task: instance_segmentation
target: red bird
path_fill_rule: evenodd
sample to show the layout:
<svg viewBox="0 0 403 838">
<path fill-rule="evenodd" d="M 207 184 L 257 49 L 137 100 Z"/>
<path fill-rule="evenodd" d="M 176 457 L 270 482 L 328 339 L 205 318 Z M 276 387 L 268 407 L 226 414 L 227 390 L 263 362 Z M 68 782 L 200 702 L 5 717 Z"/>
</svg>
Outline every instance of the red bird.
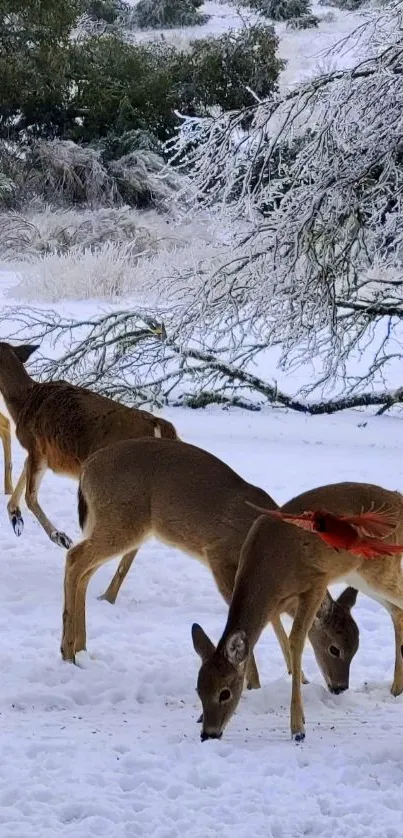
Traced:
<svg viewBox="0 0 403 838">
<path fill-rule="evenodd" d="M 346 550 L 354 554 L 368 559 L 403 553 L 403 545 L 388 544 L 379 539 L 385 538 L 391 535 L 397 526 L 397 515 L 390 511 L 386 510 L 376 512 L 372 511 L 353 516 L 338 515 L 324 510 L 306 511 L 299 514 L 293 514 L 276 510 L 267 510 L 247 502 L 251 506 L 270 517 L 281 519 L 303 529 L 316 533 L 323 541 L 337 550 Z"/>
</svg>

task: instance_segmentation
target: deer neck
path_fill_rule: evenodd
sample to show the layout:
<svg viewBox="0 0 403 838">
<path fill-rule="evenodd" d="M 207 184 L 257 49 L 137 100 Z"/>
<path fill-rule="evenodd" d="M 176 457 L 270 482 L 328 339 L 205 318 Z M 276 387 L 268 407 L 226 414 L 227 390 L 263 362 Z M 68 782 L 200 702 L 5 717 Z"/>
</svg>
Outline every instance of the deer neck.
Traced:
<svg viewBox="0 0 403 838">
<path fill-rule="evenodd" d="M 25 404 L 34 386 L 34 382 L 17 358 L 13 362 L 5 368 L 0 368 L 0 391 L 6 404 L 8 410 L 15 424 L 21 410 Z"/>
<path fill-rule="evenodd" d="M 248 597 L 248 592 L 235 589 L 229 611 L 226 625 L 221 639 L 217 648 L 224 647 L 226 639 L 235 631 L 244 631 L 248 640 L 249 646 L 249 653 L 251 654 L 255 645 L 267 623 L 267 608 L 263 608 L 259 602 L 259 598 L 252 591 Z"/>
</svg>

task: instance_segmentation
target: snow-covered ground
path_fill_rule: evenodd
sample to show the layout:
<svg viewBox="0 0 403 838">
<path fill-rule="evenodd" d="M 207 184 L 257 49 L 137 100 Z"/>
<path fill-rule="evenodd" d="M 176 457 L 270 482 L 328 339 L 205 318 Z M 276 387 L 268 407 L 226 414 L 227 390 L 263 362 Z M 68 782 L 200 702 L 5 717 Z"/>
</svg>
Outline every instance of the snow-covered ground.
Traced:
<svg viewBox="0 0 403 838">
<path fill-rule="evenodd" d="M 25 534 L 17 541 L 9 525 L 2 501 L 0 584 L 0 671 L 0 834 L 6 838 L 55 838 L 59 836 L 125 838 L 250 838 L 296 838 L 300 836 L 397 838 L 401 831 L 403 766 L 402 697 L 395 699 L 389 693 L 394 657 L 393 628 L 384 609 L 360 595 L 355 612 L 361 631 L 361 646 L 352 666 L 350 691 L 338 697 L 328 694 L 309 647 L 303 665 L 312 682 L 304 688 L 307 740 L 301 747 L 289 741 L 290 682 L 272 631 L 267 629 L 256 648 L 263 688 L 245 695 L 221 742 L 200 743 L 196 721 L 200 708 L 195 690 L 198 662 L 190 640 L 190 625 L 195 619 L 217 640 L 224 625 L 226 609 L 208 572 L 196 561 L 153 541 L 141 551 L 115 607 L 96 600 L 112 575 L 115 562 L 101 568 L 90 585 L 87 606 L 89 656 L 84 657 L 84 669 L 62 663 L 59 654 L 62 601 L 63 552 L 49 542 L 35 520 L 25 509 Z M 280 502 L 313 485 L 344 479 L 369 480 L 400 490 L 403 485 L 403 423 L 396 418 L 374 418 L 362 429 L 359 414 L 308 419 L 274 410 L 260 415 L 240 412 L 167 410 L 183 438 L 214 452 L 249 479 L 264 487 Z M 47 474 L 41 492 L 42 505 L 58 525 L 77 538 L 76 488 L 73 482 Z M 23 453 L 15 444 L 15 474 L 22 463 Z"/>
<path fill-rule="evenodd" d="M 222 632 L 227 611 L 208 572 L 198 562 L 154 541 L 142 549 L 114 608 L 95 599 L 111 578 L 116 562 L 103 567 L 91 582 L 87 599 L 88 649 L 81 668 L 62 663 L 59 653 L 64 553 L 48 541 L 34 518 L 24 508 L 25 534 L 17 541 L 8 523 L 5 497 L 0 504 L 0 756 L 0 838 L 227 838 L 397 838 L 401 834 L 403 766 L 403 696 L 395 700 L 388 691 L 393 677 L 394 646 L 392 625 L 385 610 L 360 594 L 354 613 L 360 628 L 360 648 L 352 666 L 349 692 L 336 697 L 327 692 L 310 648 L 305 649 L 304 668 L 312 683 L 304 687 L 307 740 L 297 747 L 289 738 L 290 682 L 271 628 L 265 631 L 256 649 L 263 689 L 245 695 L 222 740 L 200 744 L 197 718 L 201 710 L 195 690 L 199 662 L 191 646 L 190 627 L 196 619 L 216 641 Z M 195 412 L 171 409 L 164 414 L 174 422 L 183 438 L 216 454 L 251 481 L 265 488 L 279 503 L 314 485 L 348 479 L 376 482 L 388 488 L 403 490 L 403 421 L 389 416 L 366 419 L 359 413 L 312 418 L 276 410 L 258 414 L 212 410 Z M 288 84 L 313 72 L 323 50 L 354 27 L 359 19 L 334 10 L 335 20 L 321 23 L 319 31 L 291 32 L 279 27 L 281 55 L 290 60 L 281 81 Z M 76 486 L 71 481 L 46 474 L 40 494 L 43 507 L 57 525 L 77 539 Z M 210 2 L 208 32 L 226 31 L 232 23 L 233 8 Z M 60 312 L 92 316 L 96 303 L 90 300 L 60 305 Z M 0 275 L 1 304 L 11 303 L 9 289 L 17 283 L 10 270 Z M 14 478 L 23 463 L 23 451 L 14 440 Z M 13 324 L 2 323 L 1 336 L 4 340 Z M 328 11 L 314 4 L 315 14 Z M 275 369 L 264 370 L 270 379 Z"/>
<path fill-rule="evenodd" d="M 287 85 L 311 77 L 319 71 L 325 72 L 349 66 L 353 58 L 353 51 L 348 57 L 341 51 L 339 55 L 333 56 L 331 60 L 326 56 L 326 52 L 340 40 L 351 34 L 364 21 L 360 12 L 347 12 L 331 6 L 322 5 L 314 0 L 312 4 L 312 11 L 321 21 L 316 29 L 294 30 L 287 28 L 286 23 L 278 23 L 266 18 L 260 18 L 265 25 L 273 25 L 280 39 L 279 56 L 287 61 L 287 65 L 280 77 L 280 85 Z M 201 13 L 209 15 L 209 20 L 201 26 L 186 27 L 174 29 L 156 29 L 133 31 L 129 36 L 136 41 L 153 40 L 163 38 L 181 48 L 186 48 L 190 41 L 212 36 L 217 37 L 230 30 L 239 30 L 249 23 L 255 23 L 260 17 L 246 6 L 239 5 L 239 11 L 234 3 L 217 2 L 207 0 L 201 8 Z M 136 0 L 129 0 L 131 6 L 136 6 Z"/>
</svg>

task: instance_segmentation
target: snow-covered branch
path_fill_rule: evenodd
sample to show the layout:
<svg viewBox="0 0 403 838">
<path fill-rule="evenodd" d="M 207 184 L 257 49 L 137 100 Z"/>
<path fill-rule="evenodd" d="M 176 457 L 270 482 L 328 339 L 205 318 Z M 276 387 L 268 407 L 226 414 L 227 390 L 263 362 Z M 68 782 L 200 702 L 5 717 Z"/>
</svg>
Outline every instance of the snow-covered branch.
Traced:
<svg viewBox="0 0 403 838">
<path fill-rule="evenodd" d="M 0 322 L 13 322 L 15 328 L 9 338 L 44 342 L 51 351 L 51 355 L 42 355 L 36 363 L 35 372 L 42 380 L 65 379 L 86 386 L 127 404 L 154 406 L 172 405 L 198 408 L 213 404 L 258 410 L 267 405 L 282 407 L 310 415 L 329 414 L 350 408 L 379 406 L 382 412 L 397 404 L 403 403 L 403 388 L 378 392 L 366 391 L 340 398 L 315 401 L 294 396 L 279 389 L 276 382 L 269 382 L 243 369 L 241 365 L 224 360 L 225 351 L 214 352 L 184 344 L 171 330 L 172 324 L 156 318 L 145 311 L 118 311 L 88 320 L 63 319 L 56 312 L 23 308 L 6 310 L 1 315 Z M 64 354 L 55 357 L 53 350 L 62 342 Z"/>
<path fill-rule="evenodd" d="M 217 118 L 186 123 L 176 144 L 176 159 L 192 173 L 201 201 L 237 221 L 248 220 L 249 230 L 238 237 L 238 246 L 218 273 L 211 275 L 197 294 L 198 317 L 208 331 L 216 330 L 224 319 L 226 332 L 239 330 L 240 319 L 266 342 L 283 344 L 283 365 L 320 356 L 328 378 L 334 377 L 368 338 L 373 324 L 387 317 L 390 336 L 399 337 L 397 326 L 403 311 L 401 294 L 403 271 L 403 0 L 395 0 L 369 10 L 360 28 L 342 43 L 344 52 L 360 43 L 361 59 L 354 67 L 316 78 L 243 111 L 223 114 Z M 372 333 L 374 356 L 381 350 L 377 334 Z"/>
</svg>

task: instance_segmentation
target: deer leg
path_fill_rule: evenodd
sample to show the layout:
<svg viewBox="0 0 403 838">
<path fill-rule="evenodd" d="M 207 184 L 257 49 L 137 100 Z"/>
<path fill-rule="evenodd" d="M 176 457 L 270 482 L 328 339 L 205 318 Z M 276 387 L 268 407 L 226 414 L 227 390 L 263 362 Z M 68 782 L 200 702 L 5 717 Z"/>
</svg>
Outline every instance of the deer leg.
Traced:
<svg viewBox="0 0 403 838">
<path fill-rule="evenodd" d="M 1 414 L 0 415 L 0 435 L 3 447 L 4 463 L 4 493 L 7 495 L 12 495 L 13 491 L 12 478 L 12 461 L 11 442 L 10 423 L 7 417 Z"/>
<path fill-rule="evenodd" d="M 289 640 L 292 671 L 291 723 L 291 736 L 297 741 L 302 741 L 305 737 L 304 717 L 301 690 L 302 662 L 302 655 L 307 635 L 326 592 L 326 584 L 319 580 L 309 591 L 300 595 L 296 614 L 291 631 Z"/>
<path fill-rule="evenodd" d="M 41 482 L 47 467 L 46 461 L 29 453 L 26 462 L 26 493 L 25 497 L 27 505 L 45 531 L 52 542 L 63 548 L 68 549 L 72 544 L 71 539 L 63 532 L 56 530 L 54 526 L 45 514 L 38 501 L 37 496 Z"/>
<path fill-rule="evenodd" d="M 17 482 L 17 484 L 7 505 L 7 510 L 10 522 L 16 535 L 20 536 L 23 531 L 24 524 L 19 505 L 26 482 L 27 458 L 25 462 L 21 473 Z"/>
<path fill-rule="evenodd" d="M 96 571 L 104 562 L 104 560 L 100 560 L 85 571 L 78 580 L 76 590 L 75 604 L 74 649 L 75 653 L 86 650 L 86 619 L 85 612 L 86 594 L 89 582 L 91 578 Z"/>
<path fill-rule="evenodd" d="M 132 550 L 124 555 L 120 561 L 119 565 L 106 591 L 97 598 L 100 600 L 105 600 L 114 605 L 120 589 L 126 576 L 129 571 L 138 551 L 136 550 Z"/>
<path fill-rule="evenodd" d="M 272 626 L 278 642 L 280 646 L 288 672 L 291 676 L 292 669 L 290 653 L 289 640 L 281 621 L 278 617 L 272 620 Z M 301 673 L 301 679 L 303 684 L 309 683 L 305 676 L 303 670 Z"/>
<path fill-rule="evenodd" d="M 78 583 L 80 579 L 89 569 L 88 565 L 92 563 L 94 558 L 92 552 L 90 540 L 86 540 L 69 549 L 66 558 L 65 566 L 64 587 L 63 630 L 61 645 L 61 653 L 64 660 L 74 662 L 75 652 L 76 628 L 76 599 Z M 84 606 L 84 625 L 85 623 L 85 604 Z"/>
<path fill-rule="evenodd" d="M 119 534 L 111 536 L 109 532 L 98 532 L 98 533 L 70 548 L 67 554 L 65 568 L 64 589 L 63 632 L 61 647 L 61 652 L 64 660 L 74 662 L 75 653 L 86 649 L 86 628 L 85 605 L 87 587 L 91 577 L 101 565 L 129 546 L 125 537 L 120 539 Z M 142 538 L 139 533 L 137 542 L 140 546 Z"/>
<path fill-rule="evenodd" d="M 383 602 L 390 614 L 393 622 L 395 637 L 395 660 L 394 679 L 391 689 L 391 693 L 395 696 L 399 696 L 403 691 L 403 611 L 394 604 Z"/>
</svg>

